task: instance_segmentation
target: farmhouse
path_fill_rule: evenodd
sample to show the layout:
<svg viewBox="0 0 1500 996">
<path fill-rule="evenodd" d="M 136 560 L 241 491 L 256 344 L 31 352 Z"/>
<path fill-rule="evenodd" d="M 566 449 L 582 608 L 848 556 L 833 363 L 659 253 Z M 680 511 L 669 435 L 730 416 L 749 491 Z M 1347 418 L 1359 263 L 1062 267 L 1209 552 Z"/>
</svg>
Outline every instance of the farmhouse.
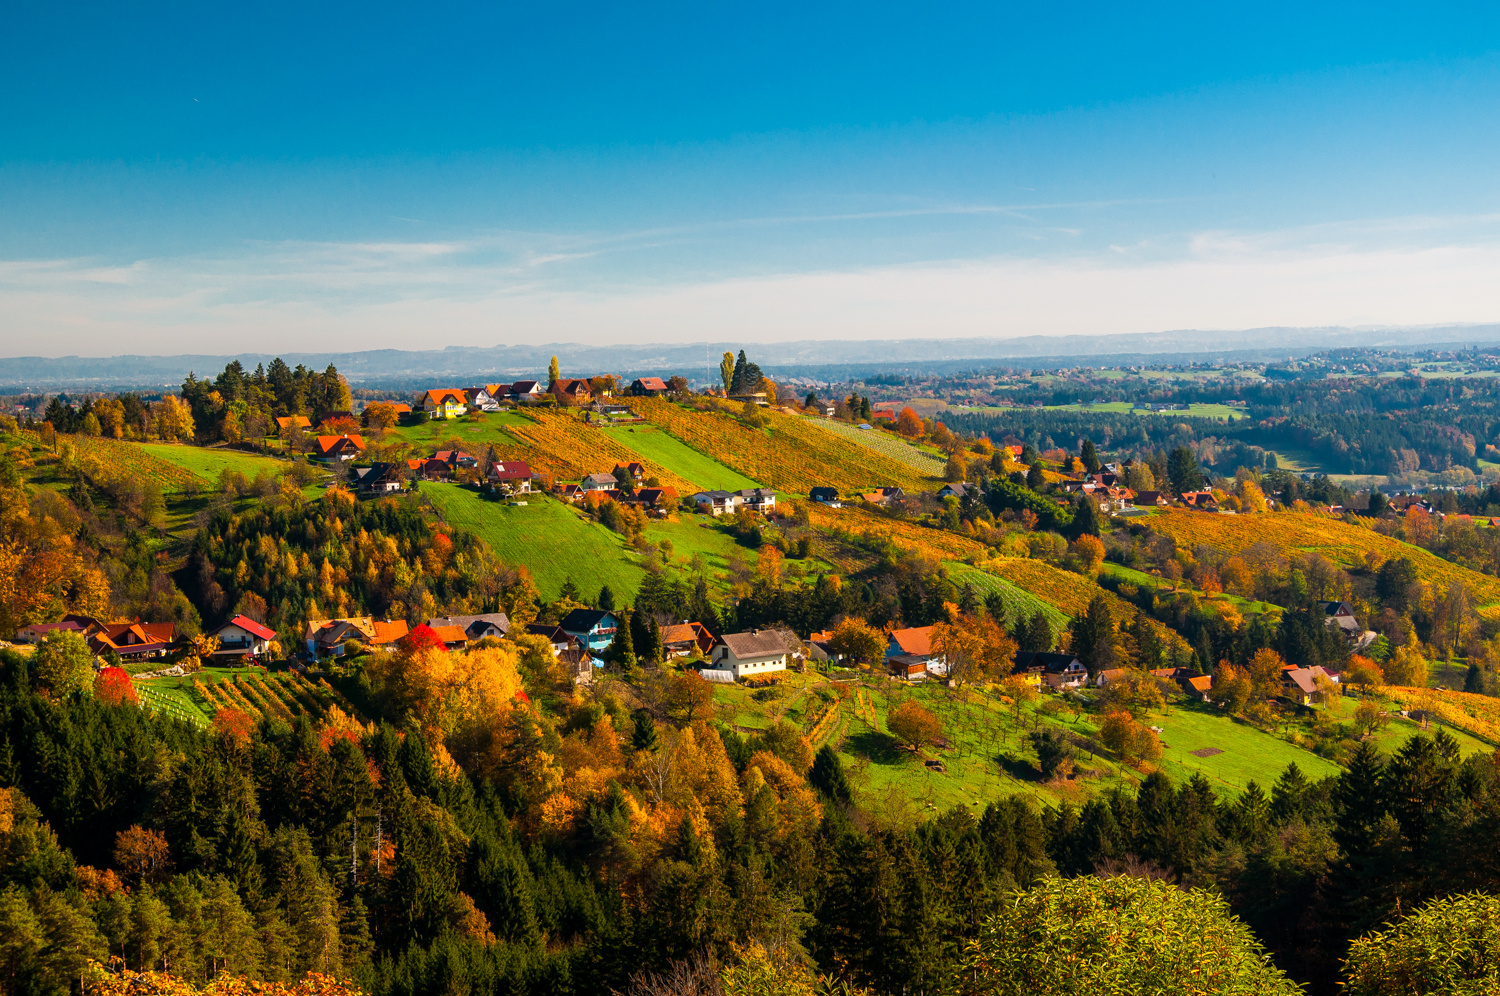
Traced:
<svg viewBox="0 0 1500 996">
<path fill-rule="evenodd" d="M 536 380 L 523 380 L 512 383 L 507 394 L 511 399 L 519 401 L 524 400 L 536 400 L 546 393 L 544 387 Z"/>
<path fill-rule="evenodd" d="M 1088 680 L 1088 669 L 1079 659 L 1070 654 L 1060 653 L 1023 651 L 1016 654 L 1012 674 L 1024 676 L 1038 684 L 1044 683 L 1055 689 L 1080 687 Z"/>
<path fill-rule="evenodd" d="M 809 498 L 812 502 L 827 505 L 831 507 L 841 507 L 839 500 L 839 493 L 837 489 L 832 487 L 815 487 L 810 490 Z"/>
<path fill-rule="evenodd" d="M 661 629 L 663 645 L 668 656 L 690 656 L 694 654 L 709 655 L 714 643 L 714 638 L 702 624 L 697 622 L 685 623 L 665 626 Z"/>
<path fill-rule="evenodd" d="M 528 493 L 532 491 L 531 482 L 534 475 L 532 470 L 527 463 L 518 461 L 492 463 L 486 475 L 486 479 L 507 489 L 513 493 Z"/>
<path fill-rule="evenodd" d="M 501 407 L 496 398 L 486 386 L 462 388 L 466 402 L 471 409 L 476 409 L 487 412 L 499 411 Z"/>
<path fill-rule="evenodd" d="M 153 625 L 124 620 L 89 628 L 93 630 L 87 637 L 91 649 L 96 655 L 112 651 L 123 657 L 151 657 L 166 652 L 173 640 L 176 628 L 171 624 L 157 624 L 155 633 L 147 628 Z"/>
<path fill-rule="evenodd" d="M 932 626 L 891 630 L 889 635 L 885 656 L 888 665 L 894 673 L 907 677 L 920 673 L 944 674 L 947 670 L 946 663 L 942 656 L 933 652 L 931 646 Z"/>
<path fill-rule="evenodd" d="M 601 651 L 609 646 L 618 630 L 618 621 L 611 611 L 598 609 L 574 609 L 560 623 L 561 629 L 591 652 Z"/>
<path fill-rule="evenodd" d="M 441 627 L 457 627 L 463 630 L 470 641 L 476 641 L 487 637 L 504 638 L 511 627 L 508 617 L 503 611 L 488 614 L 441 617 L 430 619 L 427 624 L 436 631 Z"/>
<path fill-rule="evenodd" d="M 469 639 L 468 635 L 461 626 L 451 626 L 429 627 L 448 650 L 460 650 L 466 647 Z"/>
<path fill-rule="evenodd" d="M 362 644 L 372 644 L 375 637 L 375 622 L 370 616 L 322 620 L 309 620 L 304 635 L 304 640 L 308 653 L 315 659 L 330 656 L 340 656 L 344 651 L 345 642 L 352 639 Z"/>
<path fill-rule="evenodd" d="M 452 478 L 452 469 L 449 464 L 434 457 L 423 459 L 411 459 L 406 461 L 406 465 L 413 474 L 423 480 L 432 481 L 445 481 Z"/>
<path fill-rule="evenodd" d="M 706 512 L 715 516 L 734 512 L 739 506 L 743 500 L 740 492 L 731 492 L 720 490 L 701 492 L 693 495 L 692 499 L 702 512 Z"/>
<path fill-rule="evenodd" d="M 796 648 L 781 631 L 773 630 L 753 630 L 748 632 L 722 635 L 713 646 L 710 667 L 717 670 L 730 671 L 737 678 L 786 669 Z"/>
<path fill-rule="evenodd" d="M 968 497 L 980 498 L 980 490 L 978 485 L 964 482 L 947 483 L 936 492 L 937 498 L 942 499 L 952 496 L 961 499 Z"/>
<path fill-rule="evenodd" d="M 478 466 L 478 459 L 466 451 L 458 450 L 441 450 L 435 452 L 433 458 L 447 464 L 453 469 L 466 468 L 474 468 Z"/>
<path fill-rule="evenodd" d="M 354 468 L 354 478 L 359 491 L 367 493 L 387 493 L 398 492 L 404 487 L 407 469 L 402 463 L 375 463 L 368 467 Z"/>
<path fill-rule="evenodd" d="M 51 623 L 35 623 L 19 628 L 16 633 L 16 641 L 25 644 L 35 644 L 40 642 L 53 632 L 74 632 L 82 635 L 85 627 L 77 622 L 69 621 Z"/>
<path fill-rule="evenodd" d="M 593 395 L 592 385 L 589 380 L 580 378 L 561 378 L 553 386 L 550 392 L 560 398 L 570 400 L 580 403 L 588 401 Z"/>
<path fill-rule="evenodd" d="M 585 476 L 579 484 L 579 489 L 584 492 L 613 490 L 618 487 L 618 482 L 612 474 L 595 473 Z"/>
<path fill-rule="evenodd" d="M 468 403 L 463 391 L 451 388 L 449 389 L 432 389 L 425 392 L 420 400 L 421 410 L 427 413 L 431 418 L 442 419 L 458 418 L 467 412 Z"/>
<path fill-rule="evenodd" d="M 335 436 L 325 435 L 317 436 L 314 441 L 313 459 L 331 463 L 351 461 L 359 456 L 366 447 L 361 436 L 349 434 Z"/>
<path fill-rule="evenodd" d="M 666 393 L 669 389 L 667 384 L 657 377 L 646 377 L 634 380 L 629 387 L 629 393 L 634 396 L 656 397 Z"/>
<path fill-rule="evenodd" d="M 627 478 L 639 484 L 645 477 L 645 468 L 641 463 L 633 461 L 627 464 L 618 464 L 612 469 L 611 473 L 618 483 L 621 477 L 621 471 L 623 470 Z"/>
<path fill-rule="evenodd" d="M 307 430 L 311 428 L 311 421 L 307 416 L 301 415 L 276 417 L 278 429 L 278 434 L 284 434 L 293 429 Z"/>
<path fill-rule="evenodd" d="M 255 656 L 268 652 L 271 643 L 276 640 L 276 632 L 243 615 L 238 615 L 205 634 L 220 639 L 220 648 L 214 656 Z"/>
<path fill-rule="evenodd" d="M 735 493 L 739 498 L 742 505 L 762 514 L 768 514 L 775 510 L 775 493 L 773 489 L 759 488 L 739 490 Z"/>
</svg>

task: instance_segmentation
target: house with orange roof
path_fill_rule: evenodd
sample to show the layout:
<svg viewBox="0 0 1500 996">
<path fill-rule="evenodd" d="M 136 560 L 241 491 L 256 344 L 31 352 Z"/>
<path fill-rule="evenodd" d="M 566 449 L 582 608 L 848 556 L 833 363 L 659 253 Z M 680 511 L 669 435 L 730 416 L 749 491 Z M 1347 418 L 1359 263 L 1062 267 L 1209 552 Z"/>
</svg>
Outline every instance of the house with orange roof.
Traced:
<svg viewBox="0 0 1500 996">
<path fill-rule="evenodd" d="M 294 427 L 305 430 L 312 428 L 309 417 L 302 415 L 276 417 L 279 434 L 283 434 Z"/>
<path fill-rule="evenodd" d="M 430 418 L 449 419 L 460 417 L 467 412 L 468 402 L 463 391 L 455 388 L 447 389 L 430 389 L 425 392 L 420 400 L 421 410 L 427 413 Z"/>
<path fill-rule="evenodd" d="M 664 626 L 661 630 L 663 645 L 668 656 L 690 656 L 695 653 L 706 656 L 712 649 L 715 637 L 699 622 L 686 622 L 681 624 Z"/>
<path fill-rule="evenodd" d="M 318 460 L 329 462 L 347 462 L 357 458 L 366 449 L 362 436 L 355 434 L 334 435 L 322 435 L 315 437 L 313 457 Z"/>
<path fill-rule="evenodd" d="M 462 627 L 454 625 L 431 627 L 433 632 L 444 644 L 450 650 L 462 650 L 468 645 L 468 635 Z"/>
<path fill-rule="evenodd" d="M 897 673 L 908 678 L 927 673 L 946 674 L 947 670 L 946 662 L 942 655 L 934 652 L 931 643 L 933 626 L 893 629 L 889 634 L 886 655 L 887 664 Z"/>
</svg>

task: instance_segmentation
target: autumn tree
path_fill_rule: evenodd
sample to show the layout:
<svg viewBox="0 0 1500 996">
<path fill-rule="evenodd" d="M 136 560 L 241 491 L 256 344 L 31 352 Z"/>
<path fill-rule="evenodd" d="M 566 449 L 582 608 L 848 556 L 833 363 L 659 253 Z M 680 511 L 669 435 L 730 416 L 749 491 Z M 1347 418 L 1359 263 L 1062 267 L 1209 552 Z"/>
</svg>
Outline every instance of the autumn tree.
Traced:
<svg viewBox="0 0 1500 996">
<path fill-rule="evenodd" d="M 844 657 L 856 665 L 870 666 L 883 659 L 888 643 L 885 633 L 868 625 L 859 617 L 847 617 L 836 626 L 829 641 L 830 651 Z"/>
<path fill-rule="evenodd" d="M 890 712 L 887 721 L 887 729 L 895 737 L 915 750 L 935 742 L 942 735 L 942 724 L 938 717 L 915 701 L 909 700 L 902 703 Z"/>
<path fill-rule="evenodd" d="M 58 699 L 74 693 L 91 689 L 94 682 L 93 654 L 84 638 L 76 632 L 52 630 L 34 651 L 34 671 L 38 684 Z"/>
<path fill-rule="evenodd" d="M 732 352 L 726 351 L 722 356 L 719 368 L 725 396 L 730 394 L 733 383 L 735 368 L 735 358 Z"/>
<path fill-rule="evenodd" d="M 952 622 L 938 622 L 931 630 L 931 649 L 943 657 L 952 684 L 987 681 L 1010 672 L 1017 652 L 1017 643 L 989 614 L 978 613 L 960 616 Z"/>
<path fill-rule="evenodd" d="M 134 825 L 117 834 L 113 855 L 116 866 L 125 874 L 134 877 L 137 881 L 154 883 L 163 878 L 170 869 L 172 864 L 170 849 L 164 835 L 157 831 Z"/>
<path fill-rule="evenodd" d="M 1429 994 L 1484 994 L 1500 991 L 1500 898 L 1477 892 L 1436 898 L 1419 907 L 1392 926 L 1366 934 L 1353 942 L 1344 964 L 1344 991 L 1351 996 L 1425 996 Z"/>
<path fill-rule="evenodd" d="M 104 704 L 112 706 L 131 705 L 138 705 L 138 697 L 129 674 L 122 668 L 110 666 L 102 668 L 94 680 L 93 687 L 95 698 Z"/>
</svg>

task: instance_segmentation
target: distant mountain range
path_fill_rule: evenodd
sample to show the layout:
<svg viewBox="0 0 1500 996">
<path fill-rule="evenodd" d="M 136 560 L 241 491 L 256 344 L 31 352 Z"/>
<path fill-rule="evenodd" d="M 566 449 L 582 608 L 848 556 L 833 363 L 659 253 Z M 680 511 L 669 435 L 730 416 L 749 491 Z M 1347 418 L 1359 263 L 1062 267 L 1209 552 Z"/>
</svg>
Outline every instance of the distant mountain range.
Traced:
<svg viewBox="0 0 1500 996">
<path fill-rule="evenodd" d="M 804 340 L 787 342 L 587 345 L 573 343 L 451 347 L 436 350 L 280 353 L 288 364 L 322 369 L 332 362 L 353 384 L 379 384 L 433 378 L 476 383 L 491 378 L 543 377 L 553 354 L 565 373 L 683 374 L 694 380 L 713 380 L 721 353 L 743 349 L 769 373 L 834 381 L 886 371 L 897 373 L 942 372 L 1019 360 L 1027 364 L 1089 361 L 1097 364 L 1184 361 L 1197 357 L 1267 361 L 1336 348 L 1444 349 L 1500 342 L 1500 324 L 1426 327 L 1306 328 L 1275 327 L 1243 330 L 1186 330 L 1106 335 L 1034 336 L 1006 339 Z M 76 389 L 157 388 L 179 384 L 190 371 L 211 376 L 237 358 L 248 368 L 272 361 L 274 353 L 92 356 L 0 358 L 0 387 L 10 391 Z"/>
</svg>

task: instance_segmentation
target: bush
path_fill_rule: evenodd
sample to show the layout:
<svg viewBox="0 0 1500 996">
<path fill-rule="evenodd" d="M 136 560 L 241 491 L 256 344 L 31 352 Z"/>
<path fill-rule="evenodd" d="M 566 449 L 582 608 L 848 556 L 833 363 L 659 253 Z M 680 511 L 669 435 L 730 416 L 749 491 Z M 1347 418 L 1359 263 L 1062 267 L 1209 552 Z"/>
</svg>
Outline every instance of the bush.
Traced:
<svg viewBox="0 0 1500 996">
<path fill-rule="evenodd" d="M 1500 898 L 1480 893 L 1434 899 L 1388 930 L 1372 932 L 1354 941 L 1345 962 L 1346 992 L 1351 996 L 1424 996 L 1428 994 L 1490 994 L 1500 991 Z"/>
<path fill-rule="evenodd" d="M 982 994 L 1046 993 L 1050 996 L 1094 996 L 1098 994 L 1175 993 L 1211 996 L 1252 993 L 1269 996 L 1301 992 L 1272 963 L 1246 926 L 1230 914 L 1226 902 L 1217 892 L 1201 889 L 1183 891 L 1164 881 L 1121 876 L 1106 879 L 1086 877 L 1047 880 L 1008 899 L 1002 912 L 985 921 L 979 937 L 970 943 L 964 969 L 965 993 Z"/>
</svg>

